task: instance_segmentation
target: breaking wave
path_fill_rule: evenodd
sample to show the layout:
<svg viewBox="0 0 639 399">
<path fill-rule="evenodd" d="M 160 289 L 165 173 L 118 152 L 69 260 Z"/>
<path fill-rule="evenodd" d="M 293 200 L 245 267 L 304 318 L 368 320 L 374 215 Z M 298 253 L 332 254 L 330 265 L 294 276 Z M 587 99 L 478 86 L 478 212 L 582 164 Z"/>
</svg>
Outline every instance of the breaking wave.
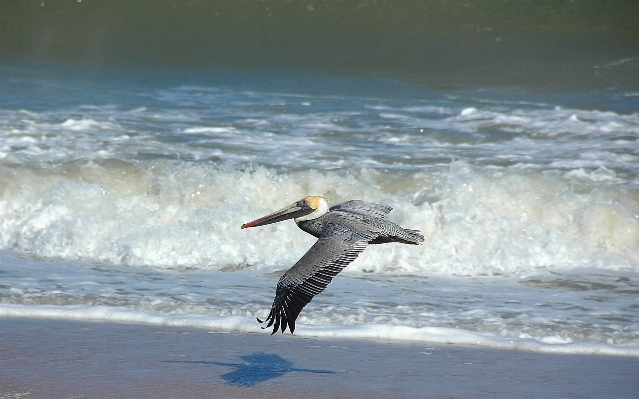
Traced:
<svg viewBox="0 0 639 399">
<path fill-rule="evenodd" d="M 0 176 L 0 248 L 30 253 L 42 259 L 82 260 L 163 269 L 185 268 L 237 270 L 247 268 L 273 270 L 290 267 L 309 247 L 315 239 L 299 231 L 294 223 L 282 223 L 257 229 L 241 230 L 240 224 L 279 208 L 307 195 L 324 195 L 332 204 L 349 199 L 363 199 L 392 206 L 391 219 L 407 228 L 420 229 L 427 241 L 419 247 L 396 245 L 369 248 L 347 269 L 347 273 L 407 273 L 470 276 L 492 275 L 523 276 L 541 270 L 593 267 L 615 270 L 636 270 L 639 263 L 639 199 L 636 192 L 608 186 L 600 190 L 598 179 L 606 172 L 588 173 L 578 170 L 559 176 L 533 174 L 515 170 L 482 170 L 458 161 L 446 169 L 401 174 L 365 169 L 354 169 L 321 173 L 314 171 L 279 172 L 265 167 L 239 169 L 204 163 L 193 164 L 174 161 L 130 162 L 107 160 L 47 168 L 3 167 Z"/>
</svg>

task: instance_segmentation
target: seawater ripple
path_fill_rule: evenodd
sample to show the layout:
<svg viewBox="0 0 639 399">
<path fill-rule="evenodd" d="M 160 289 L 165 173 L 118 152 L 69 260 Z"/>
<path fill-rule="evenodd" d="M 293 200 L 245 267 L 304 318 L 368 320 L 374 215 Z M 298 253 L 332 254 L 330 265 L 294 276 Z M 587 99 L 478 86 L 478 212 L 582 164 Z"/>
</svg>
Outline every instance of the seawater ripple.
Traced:
<svg viewBox="0 0 639 399">
<path fill-rule="evenodd" d="M 492 100 L 463 93 L 468 98 L 456 99 L 438 92 L 425 92 L 422 99 L 377 96 L 325 95 L 309 92 L 262 91 L 228 87 L 179 86 L 166 89 L 148 89 L 127 105 L 103 104 L 83 104 L 73 107 L 46 110 L 0 109 L 0 164 L 48 164 L 117 158 L 125 160 L 166 159 L 214 162 L 237 165 L 263 165 L 284 170 L 317 169 L 325 170 L 357 167 L 414 171 L 429 167 L 444 167 L 454 159 L 485 167 L 507 167 L 557 173 L 571 172 L 618 184 L 636 186 L 638 181 L 639 149 L 639 114 L 564 107 L 537 101 L 525 103 Z"/>
</svg>

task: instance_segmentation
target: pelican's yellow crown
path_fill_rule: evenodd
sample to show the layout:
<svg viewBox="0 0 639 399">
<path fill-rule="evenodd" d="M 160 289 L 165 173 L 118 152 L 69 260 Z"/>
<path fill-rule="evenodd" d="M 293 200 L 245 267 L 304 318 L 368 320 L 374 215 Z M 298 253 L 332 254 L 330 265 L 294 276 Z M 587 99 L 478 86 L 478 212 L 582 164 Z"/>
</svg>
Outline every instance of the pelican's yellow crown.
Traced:
<svg viewBox="0 0 639 399">
<path fill-rule="evenodd" d="M 320 196 L 308 196 L 303 199 L 311 208 L 316 209 L 320 208 L 321 204 L 321 202 L 324 198 Z"/>
</svg>

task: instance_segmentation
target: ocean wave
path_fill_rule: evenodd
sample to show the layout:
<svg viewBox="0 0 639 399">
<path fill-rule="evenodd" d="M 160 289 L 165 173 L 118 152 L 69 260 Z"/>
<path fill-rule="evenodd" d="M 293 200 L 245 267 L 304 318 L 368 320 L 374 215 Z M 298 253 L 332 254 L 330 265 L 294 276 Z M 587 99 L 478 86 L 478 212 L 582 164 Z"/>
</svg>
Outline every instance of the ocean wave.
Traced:
<svg viewBox="0 0 639 399">
<path fill-rule="evenodd" d="M 247 268 L 274 270 L 290 267 L 312 244 L 314 239 L 300 231 L 293 222 L 240 231 L 241 224 L 308 195 L 324 195 L 332 204 L 349 199 L 362 199 L 392 206 L 391 219 L 407 228 L 420 229 L 427 241 L 419 247 L 398 245 L 372 246 L 346 269 L 347 273 L 407 273 L 470 276 L 492 275 L 523 276 L 542 270 L 562 270 L 580 267 L 596 267 L 613 270 L 639 270 L 639 197 L 636 191 L 612 187 L 600 188 L 597 178 L 585 179 L 578 171 L 563 177 L 520 171 L 516 169 L 493 171 L 475 168 L 463 163 L 454 163 L 447 169 L 403 174 L 364 169 L 354 169 L 321 173 L 315 170 L 283 172 L 263 167 L 248 169 L 168 161 L 130 163 L 116 160 L 107 160 L 47 169 L 3 167 L 0 179 L 0 248 L 29 253 L 45 259 L 75 259 L 163 269 L 206 268 L 233 270 Z"/>
</svg>

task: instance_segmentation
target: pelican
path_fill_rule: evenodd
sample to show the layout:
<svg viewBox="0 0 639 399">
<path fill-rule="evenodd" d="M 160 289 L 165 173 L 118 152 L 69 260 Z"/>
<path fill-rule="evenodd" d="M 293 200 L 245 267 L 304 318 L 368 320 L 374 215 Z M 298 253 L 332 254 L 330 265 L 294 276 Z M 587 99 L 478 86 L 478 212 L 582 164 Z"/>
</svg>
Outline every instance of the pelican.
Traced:
<svg viewBox="0 0 639 399">
<path fill-rule="evenodd" d="M 268 316 L 264 321 L 257 319 L 259 323 L 268 322 L 265 328 L 269 328 L 274 325 L 272 335 L 280 329 L 283 334 L 288 327 L 292 334 L 295 329 L 295 322 L 301 311 L 316 295 L 320 294 L 338 273 L 354 260 L 368 245 L 394 242 L 417 245 L 423 242 L 424 238 L 420 231 L 405 229 L 386 219 L 387 214 L 393 209 L 389 206 L 376 204 L 360 200 L 352 200 L 340 203 L 329 208 L 327 201 L 322 196 L 307 196 L 299 201 L 268 215 L 242 225 L 241 229 L 267 225 L 293 218 L 300 229 L 318 238 L 317 242 L 312 246 L 304 256 L 281 277 L 277 285 L 275 298 Z"/>
</svg>

